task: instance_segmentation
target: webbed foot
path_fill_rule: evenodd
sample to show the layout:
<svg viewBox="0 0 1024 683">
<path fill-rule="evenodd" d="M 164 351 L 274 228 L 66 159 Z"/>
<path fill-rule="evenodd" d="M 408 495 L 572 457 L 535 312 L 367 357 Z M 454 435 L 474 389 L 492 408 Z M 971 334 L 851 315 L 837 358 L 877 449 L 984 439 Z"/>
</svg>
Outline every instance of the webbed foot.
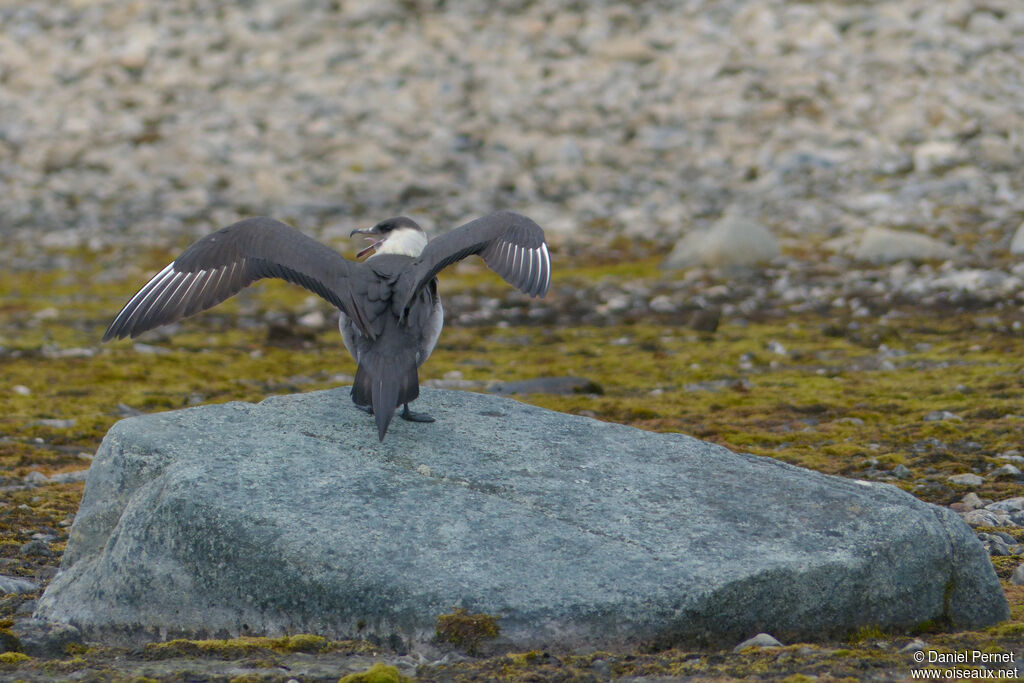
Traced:
<svg viewBox="0 0 1024 683">
<path fill-rule="evenodd" d="M 374 413 L 373 409 L 371 405 L 366 405 L 354 404 L 356 408 L 368 414 L 373 415 Z"/>
</svg>

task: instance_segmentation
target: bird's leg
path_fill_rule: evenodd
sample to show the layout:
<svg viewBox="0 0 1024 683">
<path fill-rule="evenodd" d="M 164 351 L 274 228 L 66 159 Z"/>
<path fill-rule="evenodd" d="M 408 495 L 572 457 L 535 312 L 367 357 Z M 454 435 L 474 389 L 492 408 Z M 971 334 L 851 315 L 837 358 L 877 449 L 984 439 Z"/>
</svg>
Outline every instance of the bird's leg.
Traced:
<svg viewBox="0 0 1024 683">
<path fill-rule="evenodd" d="M 400 416 L 403 419 L 407 421 L 428 423 L 431 422 L 435 422 L 436 419 L 425 413 L 418 413 L 410 410 L 408 403 L 404 404 L 404 409 Z"/>
<path fill-rule="evenodd" d="M 354 403 L 355 407 L 360 410 L 372 415 L 374 414 L 373 410 L 372 405 L 362 405 Z"/>
</svg>

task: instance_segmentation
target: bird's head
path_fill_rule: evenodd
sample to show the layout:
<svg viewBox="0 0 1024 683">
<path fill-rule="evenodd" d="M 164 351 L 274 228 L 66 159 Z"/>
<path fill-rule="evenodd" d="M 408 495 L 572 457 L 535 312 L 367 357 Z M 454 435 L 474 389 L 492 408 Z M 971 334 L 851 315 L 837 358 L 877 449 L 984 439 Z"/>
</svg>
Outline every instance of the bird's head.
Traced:
<svg viewBox="0 0 1024 683">
<path fill-rule="evenodd" d="M 354 230 L 350 233 L 350 237 L 359 234 L 365 235 L 372 243 L 357 253 L 356 257 L 360 258 L 373 250 L 378 254 L 390 253 L 418 257 L 427 243 L 427 238 L 425 233 L 419 225 L 409 218 L 402 216 L 388 219 L 380 222 L 371 228 Z"/>
</svg>

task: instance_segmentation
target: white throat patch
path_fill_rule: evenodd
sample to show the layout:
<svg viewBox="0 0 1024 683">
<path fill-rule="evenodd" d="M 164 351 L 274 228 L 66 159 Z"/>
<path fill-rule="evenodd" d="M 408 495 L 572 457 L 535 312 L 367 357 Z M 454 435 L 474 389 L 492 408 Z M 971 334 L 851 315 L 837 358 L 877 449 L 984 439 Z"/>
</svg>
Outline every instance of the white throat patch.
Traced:
<svg viewBox="0 0 1024 683">
<path fill-rule="evenodd" d="M 428 241 L 426 236 L 422 231 L 409 228 L 398 228 L 390 233 L 386 240 L 376 249 L 376 255 L 383 254 L 396 254 L 417 257 L 421 254 Z"/>
</svg>

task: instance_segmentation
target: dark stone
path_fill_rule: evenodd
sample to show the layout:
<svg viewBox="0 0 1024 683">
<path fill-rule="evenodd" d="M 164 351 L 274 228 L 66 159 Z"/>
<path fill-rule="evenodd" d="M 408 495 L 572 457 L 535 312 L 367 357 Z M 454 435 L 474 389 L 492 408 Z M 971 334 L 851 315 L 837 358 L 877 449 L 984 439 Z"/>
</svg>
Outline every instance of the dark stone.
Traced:
<svg viewBox="0 0 1024 683">
<path fill-rule="evenodd" d="M 40 556 L 49 557 L 53 555 L 52 551 L 49 548 L 47 543 L 41 540 L 31 540 L 22 545 L 18 553 L 23 556 Z"/>
<path fill-rule="evenodd" d="M 82 643 L 82 635 L 78 628 L 67 623 L 51 622 L 30 618 L 16 621 L 11 630 L 17 638 L 20 644 L 20 651 L 34 657 L 44 657 L 51 658 L 64 656 L 66 652 L 66 646 L 73 643 Z"/>
<path fill-rule="evenodd" d="M 712 333 L 716 331 L 720 321 L 721 315 L 720 309 L 716 308 L 711 308 L 707 309 L 701 309 L 694 312 L 691 316 L 688 325 L 692 330 Z"/>
<path fill-rule="evenodd" d="M 578 377 L 567 376 L 565 377 L 545 377 L 526 380 L 491 384 L 487 388 L 489 392 L 500 395 L 523 394 L 554 394 L 558 395 L 577 394 L 604 394 L 601 386 L 590 380 Z"/>
</svg>

